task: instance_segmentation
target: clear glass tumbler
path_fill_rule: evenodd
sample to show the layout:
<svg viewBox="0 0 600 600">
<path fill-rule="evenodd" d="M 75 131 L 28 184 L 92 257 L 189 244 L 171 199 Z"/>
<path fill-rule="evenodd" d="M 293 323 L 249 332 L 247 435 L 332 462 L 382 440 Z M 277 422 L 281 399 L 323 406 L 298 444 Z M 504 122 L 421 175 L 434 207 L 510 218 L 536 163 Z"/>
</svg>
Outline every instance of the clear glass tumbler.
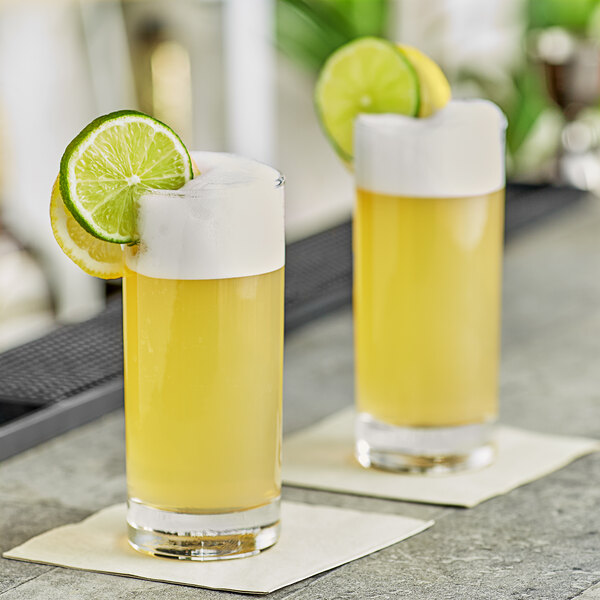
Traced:
<svg viewBox="0 0 600 600">
<path fill-rule="evenodd" d="M 484 466 L 493 460 L 493 424 L 497 416 L 501 286 L 504 210 L 504 116 L 496 106 L 486 100 L 454 101 L 431 117 L 419 119 L 393 115 L 360 115 L 355 127 L 355 162 L 357 193 L 354 221 L 354 304 L 357 418 L 356 425 L 356 454 L 361 465 L 401 471 L 443 472 Z"/>
<path fill-rule="evenodd" d="M 284 272 L 283 178 L 274 169 L 246 159 L 218 153 L 191 153 L 202 174 L 180 190 L 149 192 L 140 199 L 138 216 L 140 243 L 127 251 L 124 284 L 125 392 L 129 542 L 138 550 L 154 555 L 199 560 L 212 560 L 253 555 L 277 542 L 279 528 Z"/>
</svg>

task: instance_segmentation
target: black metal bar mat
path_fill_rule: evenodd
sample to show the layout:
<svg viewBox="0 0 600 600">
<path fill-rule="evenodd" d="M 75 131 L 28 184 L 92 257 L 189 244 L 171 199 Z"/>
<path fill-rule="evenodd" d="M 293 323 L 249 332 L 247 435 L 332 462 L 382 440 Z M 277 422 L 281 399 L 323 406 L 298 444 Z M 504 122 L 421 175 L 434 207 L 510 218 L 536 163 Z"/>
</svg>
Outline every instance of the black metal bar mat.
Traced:
<svg viewBox="0 0 600 600">
<path fill-rule="evenodd" d="M 123 361 L 121 303 L 120 298 L 114 298 L 102 313 L 85 322 L 63 326 L 38 339 L 0 354 L 0 460 L 6 458 L 98 417 L 121 406 L 123 401 Z"/>
<path fill-rule="evenodd" d="M 0 354 L 0 460 L 86 422 L 121 405 L 123 372 L 121 302 L 118 296 L 112 300 L 101 314 L 83 323 L 64 326 L 38 339 Z M 336 308 L 350 303 L 352 287 L 351 223 L 347 222 L 288 245 L 286 261 L 285 322 L 287 332 Z M 506 233 L 507 238 L 544 218 L 569 206 L 584 196 L 582 192 L 570 188 L 519 184 L 507 186 Z"/>
<path fill-rule="evenodd" d="M 123 364 L 121 302 L 117 298 L 110 301 L 102 313 L 84 322 L 63 326 L 40 338 L 0 354 L 0 401 L 4 403 L 35 405 L 39 406 L 69 398 L 116 378 L 123 378 Z"/>
<path fill-rule="evenodd" d="M 529 227 L 538 224 L 547 218 L 557 214 L 571 206 L 585 197 L 586 193 L 573 187 L 529 184 L 512 184 L 507 185 L 506 194 L 505 237 L 508 241 L 515 235 L 520 233 Z"/>
</svg>

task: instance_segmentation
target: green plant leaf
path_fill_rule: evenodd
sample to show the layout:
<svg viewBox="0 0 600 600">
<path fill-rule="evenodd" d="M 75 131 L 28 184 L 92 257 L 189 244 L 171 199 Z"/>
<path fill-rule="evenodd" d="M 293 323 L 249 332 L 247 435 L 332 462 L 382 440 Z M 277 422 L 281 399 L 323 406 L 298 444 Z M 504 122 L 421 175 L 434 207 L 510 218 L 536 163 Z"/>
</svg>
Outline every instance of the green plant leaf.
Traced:
<svg viewBox="0 0 600 600">
<path fill-rule="evenodd" d="M 384 29 L 388 0 L 277 0 L 276 27 L 277 44 L 282 52 L 306 68 L 316 71 L 322 66 L 329 55 L 341 46 L 358 37 L 369 35 L 382 36 Z"/>
</svg>

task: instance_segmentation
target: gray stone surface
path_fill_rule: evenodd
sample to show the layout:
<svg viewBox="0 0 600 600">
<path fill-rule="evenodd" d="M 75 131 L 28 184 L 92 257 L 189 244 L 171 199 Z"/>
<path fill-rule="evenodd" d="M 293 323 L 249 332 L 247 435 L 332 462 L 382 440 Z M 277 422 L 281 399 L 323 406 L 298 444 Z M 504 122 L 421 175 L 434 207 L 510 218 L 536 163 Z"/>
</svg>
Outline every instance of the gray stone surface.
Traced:
<svg viewBox="0 0 600 600">
<path fill-rule="evenodd" d="M 598 512 L 600 505 L 600 454 L 585 457 L 556 473 L 469 510 L 414 504 L 285 487 L 285 499 L 436 519 L 436 525 L 424 533 L 362 559 L 272 594 L 273 599 L 313 600 L 410 598 L 415 599 L 490 599 L 535 600 L 600 599 L 600 539 Z M 515 239 L 506 251 L 504 296 L 503 359 L 501 375 L 502 421 L 542 431 L 600 437 L 600 203 L 592 199 L 567 214 Z M 0 464 L 0 547 L 3 551 L 46 529 L 78 520 L 102 507 L 125 499 L 123 420 L 120 411 Z M 342 310 L 294 332 L 286 341 L 284 432 L 297 430 L 353 402 L 351 311 Z M 160 599 L 183 598 L 241 598 L 239 595 L 4 560 L 0 560 L 0 595 L 3 600 L 29 599 L 130 598 Z"/>
<path fill-rule="evenodd" d="M 581 594 L 576 597 L 577 600 L 600 600 L 600 585 L 596 585 L 590 588 L 589 588 Z"/>
</svg>

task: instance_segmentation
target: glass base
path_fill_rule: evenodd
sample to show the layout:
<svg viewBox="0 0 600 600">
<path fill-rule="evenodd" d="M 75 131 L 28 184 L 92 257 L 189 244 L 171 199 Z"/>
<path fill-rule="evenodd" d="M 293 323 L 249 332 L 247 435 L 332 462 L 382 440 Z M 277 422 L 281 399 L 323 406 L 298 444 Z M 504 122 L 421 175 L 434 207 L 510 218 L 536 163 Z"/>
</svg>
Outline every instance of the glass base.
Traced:
<svg viewBox="0 0 600 600">
<path fill-rule="evenodd" d="M 450 427 L 399 427 L 380 422 L 366 413 L 359 413 L 356 420 L 356 458 L 363 467 L 373 467 L 391 471 L 427 474 L 443 474 L 481 468 L 493 462 L 496 453 L 493 438 L 494 426 L 492 422 Z"/>
<path fill-rule="evenodd" d="M 129 542 L 136 550 L 150 555 L 187 560 L 208 561 L 238 558 L 254 555 L 276 543 L 280 533 L 280 501 L 279 497 L 268 504 L 257 508 L 229 513 L 207 514 L 196 514 L 166 511 L 145 505 L 138 500 L 129 499 L 127 517 Z"/>
</svg>

